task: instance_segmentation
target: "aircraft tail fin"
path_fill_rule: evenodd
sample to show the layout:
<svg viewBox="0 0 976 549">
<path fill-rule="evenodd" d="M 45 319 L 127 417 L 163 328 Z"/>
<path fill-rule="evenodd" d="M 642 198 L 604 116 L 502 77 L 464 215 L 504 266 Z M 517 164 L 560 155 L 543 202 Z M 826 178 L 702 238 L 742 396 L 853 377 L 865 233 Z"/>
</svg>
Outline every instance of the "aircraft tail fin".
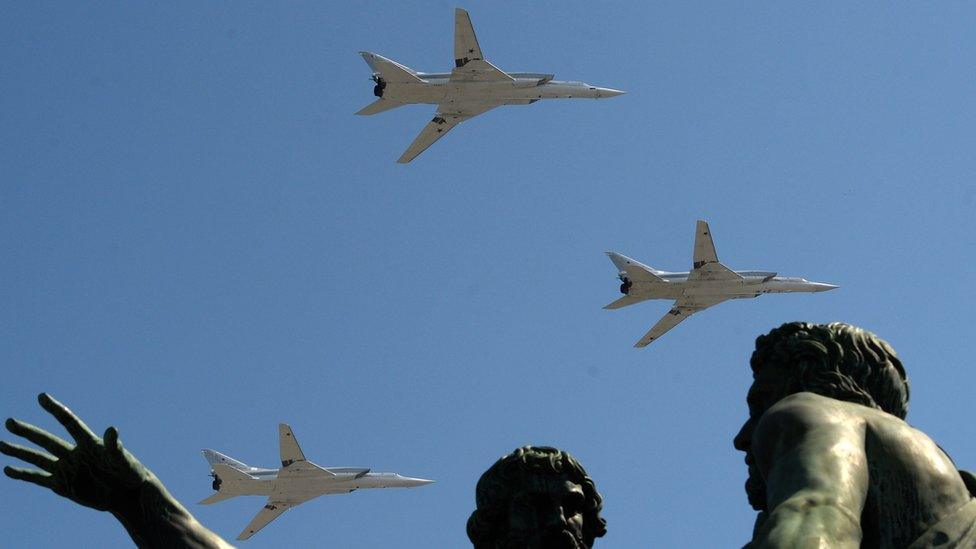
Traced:
<svg viewBox="0 0 976 549">
<path fill-rule="evenodd" d="M 357 115 L 371 115 L 376 114 L 402 106 L 405 104 L 400 102 L 387 99 L 380 98 L 355 113 Z"/>
<path fill-rule="evenodd" d="M 203 449 L 202 453 L 204 457 L 213 469 L 218 464 L 224 464 L 238 470 L 246 470 L 250 467 L 244 463 L 211 449 Z"/>
<path fill-rule="evenodd" d="M 378 74 L 386 83 L 424 83 L 417 75 L 418 73 L 412 69 L 394 61 L 374 53 L 364 51 L 360 53 L 365 61 L 370 67 L 374 74 Z"/>
<path fill-rule="evenodd" d="M 621 254 L 609 250 L 606 254 L 619 271 L 626 274 L 628 278 L 633 281 L 654 282 L 664 282 L 660 275 L 664 273 Z"/>
</svg>

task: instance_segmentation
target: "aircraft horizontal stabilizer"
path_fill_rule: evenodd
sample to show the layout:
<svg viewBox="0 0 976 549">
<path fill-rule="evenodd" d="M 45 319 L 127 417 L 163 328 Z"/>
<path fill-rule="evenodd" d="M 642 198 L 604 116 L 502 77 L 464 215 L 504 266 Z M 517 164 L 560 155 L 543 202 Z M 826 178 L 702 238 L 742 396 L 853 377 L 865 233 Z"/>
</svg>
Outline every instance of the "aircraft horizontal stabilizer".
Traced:
<svg viewBox="0 0 976 549">
<path fill-rule="evenodd" d="M 630 280 L 637 282 L 665 282 L 663 279 L 656 275 L 653 269 L 624 255 L 615 252 L 609 251 L 606 253 L 618 270 L 625 273 Z"/>
<path fill-rule="evenodd" d="M 214 450 L 209 449 L 205 449 L 201 452 L 211 467 L 219 463 L 227 465 L 240 470 L 244 470 L 248 469 L 248 465 Z"/>
<path fill-rule="evenodd" d="M 256 480 L 256 478 L 237 469 L 222 463 L 213 464 L 213 472 L 224 482 L 235 482 Z"/>
<path fill-rule="evenodd" d="M 412 69 L 377 54 L 369 52 L 360 52 L 366 63 L 370 66 L 374 73 L 378 73 L 385 82 L 392 83 L 424 83 Z"/>
</svg>

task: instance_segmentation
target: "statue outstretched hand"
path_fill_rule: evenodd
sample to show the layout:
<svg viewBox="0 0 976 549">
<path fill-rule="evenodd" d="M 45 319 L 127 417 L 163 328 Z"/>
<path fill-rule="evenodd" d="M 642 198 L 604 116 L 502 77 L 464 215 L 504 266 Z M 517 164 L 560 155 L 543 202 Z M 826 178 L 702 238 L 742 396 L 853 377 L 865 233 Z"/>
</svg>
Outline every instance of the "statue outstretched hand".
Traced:
<svg viewBox="0 0 976 549">
<path fill-rule="evenodd" d="M 109 426 L 101 440 L 66 407 L 43 392 L 38 398 L 40 405 L 60 422 L 77 443 L 73 444 L 34 426 L 9 417 L 6 422 L 7 430 L 45 449 L 47 453 L 0 440 L 0 452 L 38 467 L 40 471 L 7 466 L 3 469 L 7 476 L 39 485 L 82 505 L 102 511 L 113 511 L 115 504 L 121 503 L 145 481 L 155 477 L 138 460 L 121 446 L 116 428 Z"/>
<path fill-rule="evenodd" d="M 65 406 L 43 392 L 38 397 L 39 404 L 57 419 L 74 440 L 72 444 L 35 426 L 10 418 L 6 422 L 7 430 L 43 448 L 45 452 L 0 440 L 0 452 L 33 465 L 40 470 L 6 466 L 3 471 L 8 477 L 42 486 L 81 505 L 112 513 L 123 525 L 138 546 L 206 547 L 231 547 L 218 536 L 200 525 L 184 507 L 170 495 L 158 478 L 121 445 L 116 428 L 108 427 L 102 438 L 97 437 L 86 425 Z"/>
</svg>

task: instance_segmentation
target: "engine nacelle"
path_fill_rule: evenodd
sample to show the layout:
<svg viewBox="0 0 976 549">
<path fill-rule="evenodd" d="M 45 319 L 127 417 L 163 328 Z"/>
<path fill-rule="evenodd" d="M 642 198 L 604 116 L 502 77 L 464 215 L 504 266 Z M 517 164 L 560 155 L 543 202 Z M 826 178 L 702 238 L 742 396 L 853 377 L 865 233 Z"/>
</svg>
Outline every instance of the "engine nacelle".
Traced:
<svg viewBox="0 0 976 549">
<path fill-rule="evenodd" d="M 549 82 L 554 78 L 554 74 L 528 73 L 522 73 L 515 77 L 514 87 L 519 88 L 525 88 L 541 86 Z"/>
<path fill-rule="evenodd" d="M 378 76 L 374 76 L 373 80 L 376 82 L 373 92 L 376 97 L 382 98 L 385 88 L 387 84 L 382 78 Z"/>
<path fill-rule="evenodd" d="M 763 283 L 768 282 L 779 274 L 775 272 L 750 272 L 745 275 L 745 284 L 759 284 Z"/>
<path fill-rule="evenodd" d="M 620 292 L 625 295 L 629 294 L 629 291 L 632 286 L 632 282 L 629 278 L 621 276 L 620 278 L 622 282 L 620 288 Z"/>
</svg>

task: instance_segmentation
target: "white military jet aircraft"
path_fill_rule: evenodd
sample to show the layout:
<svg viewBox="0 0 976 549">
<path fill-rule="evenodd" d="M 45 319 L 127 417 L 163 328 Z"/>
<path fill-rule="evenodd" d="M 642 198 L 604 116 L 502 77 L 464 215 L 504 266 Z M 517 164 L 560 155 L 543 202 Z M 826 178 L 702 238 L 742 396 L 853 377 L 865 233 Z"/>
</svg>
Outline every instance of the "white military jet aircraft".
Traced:
<svg viewBox="0 0 976 549">
<path fill-rule="evenodd" d="M 457 8 L 455 12 L 454 69 L 449 73 L 422 73 L 372 52 L 359 52 L 373 71 L 374 93 L 378 99 L 355 114 L 372 115 L 407 104 L 422 103 L 438 105 L 436 114 L 398 160 L 399 164 L 409 162 L 458 124 L 501 105 L 527 105 L 542 99 L 563 98 L 600 98 L 617 96 L 626 92 L 613 89 L 596 87 L 582 82 L 555 81 L 553 74 L 531 73 L 506 73 L 484 59 L 467 11 Z"/>
<path fill-rule="evenodd" d="M 246 540 L 287 510 L 321 495 L 347 493 L 362 488 L 413 487 L 430 484 L 435 481 L 401 476 L 395 473 L 371 473 L 369 468 L 322 467 L 306 460 L 289 426 L 279 423 L 280 469 L 253 467 L 210 449 L 201 450 L 212 469 L 213 487 L 217 492 L 199 503 L 210 504 L 242 495 L 266 495 L 268 499 L 265 505 L 239 535 L 238 540 Z"/>
<path fill-rule="evenodd" d="M 754 271 L 733 271 L 718 261 L 708 224 L 700 219 L 697 223 L 693 257 L 693 269 L 689 272 L 669 272 L 657 270 L 615 252 L 606 252 L 619 271 L 620 290 L 625 296 L 607 305 L 603 309 L 617 309 L 650 299 L 676 299 L 672 308 L 634 346 L 644 347 L 660 337 L 692 314 L 730 299 L 753 298 L 766 293 L 819 292 L 835 289 L 835 285 L 807 281 L 802 278 L 777 276 L 776 272 Z"/>
</svg>

